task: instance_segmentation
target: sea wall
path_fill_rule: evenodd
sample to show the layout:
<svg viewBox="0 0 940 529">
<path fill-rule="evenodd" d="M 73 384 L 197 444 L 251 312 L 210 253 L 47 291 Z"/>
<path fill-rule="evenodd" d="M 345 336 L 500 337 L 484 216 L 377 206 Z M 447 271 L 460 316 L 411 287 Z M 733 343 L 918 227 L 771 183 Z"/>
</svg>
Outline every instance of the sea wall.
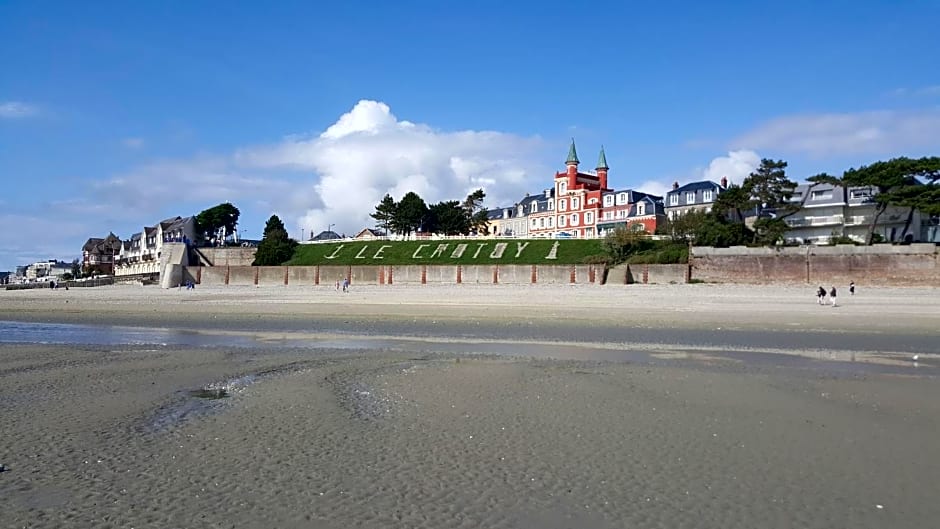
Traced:
<svg viewBox="0 0 940 529">
<path fill-rule="evenodd" d="M 281 285 L 332 285 L 346 277 L 354 284 L 394 285 L 399 284 L 599 284 L 602 279 L 603 266 L 597 265 L 556 265 L 552 266 L 532 265 L 412 265 L 408 266 L 270 266 L 264 267 L 242 266 L 190 266 L 183 269 L 184 276 L 204 285 L 274 286 Z"/>
<path fill-rule="evenodd" d="M 910 245 L 885 245 L 863 246 L 845 245 L 810 247 L 762 248 L 733 247 L 727 248 L 693 247 L 691 252 L 692 278 L 708 282 L 741 283 L 845 284 L 851 281 L 861 284 L 905 286 L 927 285 L 940 287 L 940 265 L 936 246 L 932 244 L 914 244 Z"/>
</svg>

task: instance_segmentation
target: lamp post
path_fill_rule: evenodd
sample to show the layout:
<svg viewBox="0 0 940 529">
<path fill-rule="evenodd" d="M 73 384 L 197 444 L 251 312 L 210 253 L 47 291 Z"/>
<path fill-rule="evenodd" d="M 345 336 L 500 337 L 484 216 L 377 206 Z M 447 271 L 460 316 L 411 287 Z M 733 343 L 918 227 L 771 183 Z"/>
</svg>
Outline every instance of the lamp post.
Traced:
<svg viewBox="0 0 940 529">
<path fill-rule="evenodd" d="M 328 223 L 328 228 L 327 232 L 330 233 L 331 231 L 333 226 L 335 226 L 335 223 L 330 223 L 329 225 Z"/>
<path fill-rule="evenodd" d="M 301 236 L 301 242 L 303 242 L 304 238 L 304 228 L 301 228 L 302 235 Z"/>
</svg>

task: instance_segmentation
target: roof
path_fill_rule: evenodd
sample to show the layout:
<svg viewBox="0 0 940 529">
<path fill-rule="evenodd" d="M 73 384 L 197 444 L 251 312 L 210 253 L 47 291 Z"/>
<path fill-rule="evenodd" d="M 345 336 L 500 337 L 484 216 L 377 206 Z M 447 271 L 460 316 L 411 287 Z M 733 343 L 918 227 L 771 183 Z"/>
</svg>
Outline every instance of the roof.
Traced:
<svg viewBox="0 0 940 529">
<path fill-rule="evenodd" d="M 310 239 L 312 241 L 317 241 L 336 240 L 343 239 L 340 235 L 333 231 L 323 231 L 318 234 Z"/>
<path fill-rule="evenodd" d="M 574 138 L 573 137 L 569 149 L 568 156 L 566 160 L 566 165 L 570 164 L 574 164 L 576 165 L 580 163 L 577 156 Z"/>
<path fill-rule="evenodd" d="M 604 147 L 601 146 L 598 163 L 596 170 L 601 170 L 601 169 L 605 170 L 609 169 L 606 159 Z"/>
<path fill-rule="evenodd" d="M 705 181 L 698 181 L 689 183 L 667 192 L 665 196 L 670 197 L 667 207 L 680 207 L 690 205 L 711 204 L 723 190 L 720 184 L 707 180 Z M 715 193 L 710 200 L 703 200 L 701 193 L 704 191 L 714 191 Z M 691 204 L 687 203 L 687 193 L 694 193 L 695 199 Z M 674 204 L 671 198 L 674 196 L 678 197 Z"/>
</svg>

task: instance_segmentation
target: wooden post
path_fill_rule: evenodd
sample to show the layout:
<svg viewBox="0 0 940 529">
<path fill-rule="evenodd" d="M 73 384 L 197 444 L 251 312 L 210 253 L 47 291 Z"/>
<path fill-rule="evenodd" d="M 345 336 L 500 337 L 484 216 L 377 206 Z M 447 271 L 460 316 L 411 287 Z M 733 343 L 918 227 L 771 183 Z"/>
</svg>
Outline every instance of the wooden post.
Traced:
<svg viewBox="0 0 940 529">
<path fill-rule="evenodd" d="M 259 273 L 260 267 L 253 267 L 254 269 L 253 284 L 257 286 L 259 283 Z"/>
<path fill-rule="evenodd" d="M 427 283 L 427 265 L 422 265 L 421 276 L 421 284 L 423 285 Z"/>
<path fill-rule="evenodd" d="M 456 280 L 457 284 L 462 284 L 462 267 L 461 265 L 457 265 L 456 276 Z"/>
<path fill-rule="evenodd" d="M 316 264 L 315 273 L 314 285 L 319 285 L 320 283 L 320 266 Z"/>
<path fill-rule="evenodd" d="M 196 282 L 197 284 L 201 284 L 201 278 L 203 266 L 199 266 L 196 270 Z"/>
<path fill-rule="evenodd" d="M 284 267 L 283 283 L 286 287 L 289 283 L 289 267 L 285 266 Z"/>
<path fill-rule="evenodd" d="M 226 266 L 224 277 L 224 283 L 225 285 L 229 285 L 230 279 L 230 266 Z"/>
<path fill-rule="evenodd" d="M 569 282 L 572 284 L 576 283 L 576 268 L 573 264 L 571 267 L 570 265 L 570 275 Z"/>
<path fill-rule="evenodd" d="M 536 284 L 537 282 L 537 265 L 531 265 L 531 278 L 530 280 L 532 284 Z"/>
<path fill-rule="evenodd" d="M 494 265 L 493 270 L 493 284 L 498 284 L 499 282 L 499 267 L 498 265 Z"/>
</svg>

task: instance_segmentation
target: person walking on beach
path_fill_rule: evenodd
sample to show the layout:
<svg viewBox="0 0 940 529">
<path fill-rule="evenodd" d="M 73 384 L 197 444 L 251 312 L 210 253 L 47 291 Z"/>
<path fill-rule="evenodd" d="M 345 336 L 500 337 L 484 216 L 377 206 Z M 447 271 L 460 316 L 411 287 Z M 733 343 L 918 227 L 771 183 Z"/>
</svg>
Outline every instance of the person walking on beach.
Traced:
<svg viewBox="0 0 940 529">
<path fill-rule="evenodd" d="M 850 281 L 849 288 L 850 295 L 852 295 L 854 296 L 855 289 L 855 285 L 854 281 Z"/>
<path fill-rule="evenodd" d="M 348 292 L 349 284 L 350 284 L 349 279 L 347 276 L 345 279 L 344 277 L 342 284 L 342 288 L 343 292 Z"/>
<path fill-rule="evenodd" d="M 833 286 L 829 292 L 831 304 L 834 307 L 838 306 L 837 305 L 836 300 L 837 292 L 836 288 Z"/>
<path fill-rule="evenodd" d="M 824 287 L 820 286 L 819 286 L 817 290 L 817 301 L 819 305 L 821 305 L 825 304 L 826 291 Z"/>
</svg>

